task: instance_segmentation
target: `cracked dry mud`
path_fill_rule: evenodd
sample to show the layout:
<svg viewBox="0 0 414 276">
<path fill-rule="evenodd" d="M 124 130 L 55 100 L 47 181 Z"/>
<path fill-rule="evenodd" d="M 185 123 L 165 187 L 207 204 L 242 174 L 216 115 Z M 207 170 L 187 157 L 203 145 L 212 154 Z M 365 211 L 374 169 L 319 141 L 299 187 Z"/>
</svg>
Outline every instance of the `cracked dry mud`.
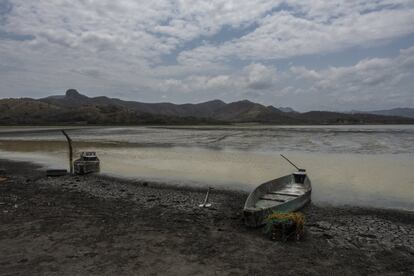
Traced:
<svg viewBox="0 0 414 276">
<path fill-rule="evenodd" d="M 414 216 L 413 212 L 350 207 L 338 207 L 309 205 L 303 211 L 306 216 L 306 237 L 302 242 L 281 243 L 269 241 L 262 233 L 263 229 L 250 229 L 243 226 L 241 209 L 248 194 L 238 192 L 213 190 L 211 197 L 213 208 L 203 209 L 198 207 L 205 197 L 205 190 L 146 182 L 140 182 L 95 175 L 72 177 L 49 178 L 34 165 L 0 160 L 0 171 L 4 178 L 0 183 L 0 275 L 193 275 L 332 275 L 336 273 L 343 275 L 414 275 Z"/>
</svg>

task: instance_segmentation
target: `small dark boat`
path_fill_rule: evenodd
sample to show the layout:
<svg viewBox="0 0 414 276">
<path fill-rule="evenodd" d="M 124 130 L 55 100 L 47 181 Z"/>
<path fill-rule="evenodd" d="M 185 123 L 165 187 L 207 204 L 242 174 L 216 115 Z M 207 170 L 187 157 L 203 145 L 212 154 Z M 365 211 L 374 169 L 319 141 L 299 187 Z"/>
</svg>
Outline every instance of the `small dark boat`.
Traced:
<svg viewBox="0 0 414 276">
<path fill-rule="evenodd" d="M 244 210 L 244 221 L 247 226 L 256 227 L 260 226 L 266 223 L 266 218 L 274 212 L 292 212 L 298 210 L 311 201 L 311 182 L 307 175 L 305 170 L 298 168 L 297 172 L 267 182 L 260 185 L 250 194 L 245 203 Z"/>
<path fill-rule="evenodd" d="M 95 173 L 100 171 L 100 161 L 95 152 L 82 152 L 80 158 L 74 161 L 74 172 L 79 175 L 81 175 L 91 173 Z"/>
<path fill-rule="evenodd" d="M 67 170 L 65 169 L 50 169 L 46 171 L 46 175 L 51 177 L 55 177 L 67 175 Z"/>
</svg>

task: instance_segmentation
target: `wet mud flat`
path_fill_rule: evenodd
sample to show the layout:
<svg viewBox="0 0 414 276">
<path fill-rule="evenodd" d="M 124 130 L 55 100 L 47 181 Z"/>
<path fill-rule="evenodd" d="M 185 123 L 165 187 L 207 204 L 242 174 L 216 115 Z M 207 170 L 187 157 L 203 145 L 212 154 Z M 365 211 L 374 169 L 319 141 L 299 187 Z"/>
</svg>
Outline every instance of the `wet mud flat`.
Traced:
<svg viewBox="0 0 414 276">
<path fill-rule="evenodd" d="M 248 194 L 240 192 L 213 190 L 210 197 L 214 208 L 206 209 L 197 207 L 205 197 L 205 190 L 171 186 L 160 183 L 140 182 L 97 175 L 52 178 L 45 176 L 45 172 L 33 164 L 0 160 L 0 208 L 0 275 L 210 275 L 332 275 L 336 273 L 343 275 L 414 275 L 414 212 L 348 207 L 321 207 L 311 204 L 303 210 L 306 216 L 306 236 L 303 241 L 286 243 L 271 242 L 263 234 L 263 229 L 249 229 L 243 225 L 241 209 Z"/>
</svg>

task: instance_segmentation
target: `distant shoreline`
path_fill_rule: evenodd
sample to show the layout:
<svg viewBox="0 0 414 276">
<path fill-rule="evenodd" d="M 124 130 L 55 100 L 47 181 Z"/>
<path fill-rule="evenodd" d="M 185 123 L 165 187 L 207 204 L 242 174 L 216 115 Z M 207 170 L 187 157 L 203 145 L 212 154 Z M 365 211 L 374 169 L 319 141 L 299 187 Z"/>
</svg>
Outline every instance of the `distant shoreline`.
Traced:
<svg viewBox="0 0 414 276">
<path fill-rule="evenodd" d="M 407 125 L 409 126 L 414 125 L 414 121 L 413 123 L 363 123 L 335 124 L 297 124 L 282 124 L 260 123 L 227 123 L 219 124 L 215 123 L 209 124 L 199 124 L 195 123 L 189 124 L 137 124 L 67 124 L 63 123 L 51 124 L 0 124 L 0 127 L 57 127 L 70 127 L 74 128 L 79 127 L 81 128 L 86 127 L 157 127 L 180 126 L 371 126 L 378 126 L 385 125 L 383 126 L 394 125 Z"/>
</svg>

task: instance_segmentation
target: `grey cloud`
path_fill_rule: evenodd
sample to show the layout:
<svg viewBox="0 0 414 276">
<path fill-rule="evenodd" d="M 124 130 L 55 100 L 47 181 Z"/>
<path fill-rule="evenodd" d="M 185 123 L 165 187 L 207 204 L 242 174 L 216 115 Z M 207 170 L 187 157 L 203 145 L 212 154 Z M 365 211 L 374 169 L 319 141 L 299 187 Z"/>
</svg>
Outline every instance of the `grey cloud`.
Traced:
<svg viewBox="0 0 414 276">
<path fill-rule="evenodd" d="M 5 39 L 18 41 L 22 41 L 31 40 L 35 39 L 35 37 L 31 35 L 27 35 L 14 33 L 2 31 L 0 28 L 0 40 L 5 40 Z"/>
<path fill-rule="evenodd" d="M 251 64 L 245 68 L 246 73 L 247 87 L 257 90 L 261 90 L 271 88 L 276 78 L 276 71 L 271 68 L 265 66 L 261 64 Z"/>
<path fill-rule="evenodd" d="M 344 103 L 350 107 L 359 105 L 363 108 L 368 108 L 374 105 L 384 105 L 384 103 L 391 103 L 394 105 L 414 105 L 414 98 L 412 94 L 412 89 L 411 80 L 414 76 L 414 70 L 407 70 L 407 65 L 407 61 L 412 61 L 414 57 L 414 47 L 401 50 L 399 56 L 392 58 L 376 58 L 363 60 L 353 66 L 343 67 L 333 67 L 326 69 L 317 71 L 304 68 L 292 67 L 290 70 L 292 77 L 305 82 L 308 87 L 307 91 L 316 91 L 328 98 L 335 100 L 331 103 L 336 105 L 340 102 Z M 412 62 L 408 62 L 410 67 Z"/>
<path fill-rule="evenodd" d="M 353 46 L 375 44 L 381 41 L 412 33 L 414 29 L 410 28 L 414 23 L 414 2 L 399 1 L 399 8 L 375 9 L 375 7 L 382 6 L 389 1 L 376 1 L 369 4 L 364 1 L 356 1 L 352 3 L 341 1 L 312 2 L 308 1 L 286 1 L 302 11 L 305 16 L 297 16 L 295 12 L 281 10 L 258 20 L 259 27 L 252 32 L 239 39 L 230 41 L 218 46 L 212 45 L 204 45 L 192 50 L 181 53 L 179 57 L 180 63 L 193 62 L 200 59 L 223 61 L 235 55 L 242 59 L 260 60 L 279 59 L 303 55 L 337 51 Z M 372 12 L 362 13 L 368 7 L 372 8 Z"/>
<path fill-rule="evenodd" d="M 177 102 L 216 98 L 235 100 L 249 95 L 274 105 L 292 105 L 296 108 L 303 109 L 324 105 L 341 106 L 342 101 L 351 104 L 356 103 L 358 94 L 364 94 L 363 101 L 379 95 L 392 104 L 410 102 L 412 87 L 406 82 L 412 75 L 414 64 L 413 48 L 402 50 L 400 56 L 395 58 L 363 60 L 353 66 L 332 68 L 320 70 L 297 66 L 287 71 L 275 68 L 279 60 L 309 54 L 323 54 L 327 52 L 339 52 L 343 49 L 354 46 L 369 47 L 413 32 L 414 18 L 414 2 L 408 0 L 344 1 L 263 0 L 251 1 L 244 0 L 180 1 L 155 0 L 151 1 L 122 0 L 118 1 L 108 0 L 93 1 L 73 0 L 50 1 L 0 0 L 0 18 L 6 18 L 0 32 L 0 57 L 2 64 L 0 78 L 3 88 L 1 96 L 43 96 L 72 87 L 96 95 L 102 94 L 111 95 L 116 91 L 127 98 L 137 100 L 162 100 L 164 96 Z"/>
<path fill-rule="evenodd" d="M 262 97 L 263 95 L 262 93 L 255 91 L 250 91 L 243 93 L 243 97 L 245 97 L 251 99 L 256 99 Z"/>
<path fill-rule="evenodd" d="M 234 71 L 230 74 L 214 75 L 204 75 L 192 76 L 182 79 L 169 79 L 161 83 L 162 90 L 164 91 L 172 89 L 178 89 L 181 91 L 208 90 L 217 90 L 221 89 L 234 91 L 237 90 L 242 90 L 241 92 L 252 89 L 255 90 L 263 90 L 271 88 L 275 83 L 277 79 L 276 76 L 276 70 L 272 68 L 259 63 L 252 63 L 238 71 Z"/>
<path fill-rule="evenodd" d="M 0 0 L 0 17 L 5 15 L 11 12 L 12 11 L 13 7 L 12 3 L 8 0 Z"/>
<path fill-rule="evenodd" d="M 68 32 L 54 31 L 46 31 L 42 32 L 39 32 L 38 35 L 39 39 L 43 39 L 47 40 L 47 42 L 59 45 L 65 47 L 71 48 L 76 46 L 76 36 Z"/>
<path fill-rule="evenodd" d="M 97 78 L 101 77 L 103 75 L 102 73 L 99 69 L 95 68 L 82 68 L 76 69 L 78 68 L 74 69 L 73 68 L 72 72 L 81 74 L 82 75 L 91 76 L 89 77 Z"/>
</svg>

